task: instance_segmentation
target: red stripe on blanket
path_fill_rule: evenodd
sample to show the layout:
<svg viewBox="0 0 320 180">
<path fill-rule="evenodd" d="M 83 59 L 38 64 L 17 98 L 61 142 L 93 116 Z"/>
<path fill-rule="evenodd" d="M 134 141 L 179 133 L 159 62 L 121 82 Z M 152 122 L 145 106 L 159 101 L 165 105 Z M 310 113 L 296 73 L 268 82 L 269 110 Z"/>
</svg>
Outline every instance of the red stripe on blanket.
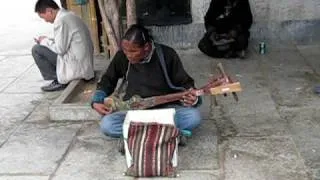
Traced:
<svg viewBox="0 0 320 180">
<path fill-rule="evenodd" d="M 162 176 L 168 176 L 172 174 L 174 170 L 172 166 L 172 160 L 175 149 L 177 145 L 176 143 L 176 139 L 179 133 L 178 129 L 172 125 L 168 125 L 153 123 L 141 123 L 131 122 L 129 127 L 128 140 L 127 140 L 130 153 L 133 161 L 133 165 L 128 169 L 127 174 L 132 176 L 139 177 Z"/>
</svg>

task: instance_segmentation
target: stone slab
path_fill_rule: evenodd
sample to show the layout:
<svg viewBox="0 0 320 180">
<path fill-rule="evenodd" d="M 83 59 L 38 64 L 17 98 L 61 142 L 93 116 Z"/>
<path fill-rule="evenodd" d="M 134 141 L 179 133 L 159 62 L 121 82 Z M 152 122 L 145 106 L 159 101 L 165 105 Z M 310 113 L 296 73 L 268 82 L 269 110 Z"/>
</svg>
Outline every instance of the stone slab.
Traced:
<svg viewBox="0 0 320 180">
<path fill-rule="evenodd" d="M 0 135 L 0 147 L 5 143 L 10 136 L 15 130 L 19 125 L 19 123 L 18 123 L 12 119 L 7 119 L 1 118 Z"/>
<path fill-rule="evenodd" d="M 55 169 L 63 157 L 67 150 L 73 138 L 80 127 L 80 124 L 70 124 L 60 123 L 58 124 L 26 124 L 19 128 L 14 135 L 13 134 L 6 143 L 0 150 L 0 157 L 1 161 L 0 166 L 0 174 L 38 174 L 49 175 L 54 172 Z"/>
<path fill-rule="evenodd" d="M 311 67 L 313 71 L 320 75 L 320 69 L 317 67 L 320 67 L 319 56 L 320 58 L 320 53 L 319 48 L 320 50 L 320 45 L 311 45 L 307 46 L 298 46 L 298 49 L 299 51 L 305 59 L 306 63 Z"/>
<path fill-rule="evenodd" d="M 313 175 L 313 179 L 316 180 L 320 180 L 320 169 L 314 169 L 316 170 L 312 170 Z"/>
<path fill-rule="evenodd" d="M 177 50 L 177 54 L 178 53 L 180 58 L 187 73 L 196 72 L 197 72 L 197 74 L 193 74 L 195 75 L 210 76 L 207 74 L 210 74 L 212 70 L 212 65 L 213 61 L 207 56 L 197 49 L 191 49 L 189 50 Z"/>
<path fill-rule="evenodd" d="M 54 179 L 107 179 L 112 177 L 116 179 L 128 179 L 121 174 L 126 170 L 125 157 L 118 154 L 116 146 L 117 140 L 103 135 L 99 131 L 99 125 L 96 123 L 86 123 L 78 134 L 76 143 L 70 151 L 70 152 L 56 173 Z M 188 142 L 188 146 L 179 148 L 179 170 L 181 177 L 189 176 L 190 172 L 184 170 L 209 170 L 213 172 L 214 170 L 219 168 L 217 160 L 217 146 L 215 134 L 216 130 L 212 122 L 205 121 L 199 129 L 195 130 L 194 135 Z M 203 177 L 213 177 L 214 174 L 206 172 Z"/>
<path fill-rule="evenodd" d="M 291 138 L 287 137 L 255 137 L 251 138 L 240 137 L 231 139 L 228 143 L 229 144 L 225 149 L 225 158 L 224 162 L 225 172 L 225 180 L 244 179 L 255 179 L 266 180 L 270 179 L 285 180 L 289 179 L 292 180 L 305 180 L 309 179 L 308 172 L 298 152 L 295 151 L 295 145 Z"/>
<path fill-rule="evenodd" d="M 315 97 L 312 90 L 314 85 L 317 81 L 316 75 L 312 69 L 304 59 L 304 57 L 296 50 L 294 51 L 289 51 L 273 52 L 267 55 L 267 58 L 264 58 L 262 66 L 262 72 L 264 76 L 267 80 L 270 92 L 273 98 L 277 105 L 284 106 L 316 106 L 319 104 Z"/>
<path fill-rule="evenodd" d="M 88 121 L 97 120 L 101 119 L 101 116 L 88 105 L 76 104 L 64 104 L 60 105 L 51 105 L 49 108 L 49 113 L 50 120 L 55 121 Z"/>
<path fill-rule="evenodd" d="M 173 179 L 193 180 L 195 179 L 204 180 L 218 180 L 220 179 L 219 176 L 214 173 L 210 171 L 179 171 L 181 172 L 177 175 L 179 176 Z M 164 180 L 172 180 L 172 178 L 167 178 L 160 177 L 155 179 Z M 153 178 L 137 178 L 140 180 L 151 180 L 155 178 Z"/>
<path fill-rule="evenodd" d="M 260 80 L 260 75 L 257 76 L 253 74 L 247 74 L 239 78 L 240 83 L 243 90 L 237 94 L 239 100 L 238 103 L 230 93 L 226 97 L 222 95 L 217 96 L 217 100 L 219 107 L 220 105 L 225 116 L 243 116 L 255 114 L 261 114 L 276 113 L 276 105 L 273 100 L 267 88 L 262 88 L 266 85 L 264 84 L 264 80 Z"/>
<path fill-rule="evenodd" d="M 15 78 L 0 78 L 0 92 L 4 91 L 9 85 L 10 83 L 14 82 Z"/>
<path fill-rule="evenodd" d="M 0 110 L 0 116 L 3 118 L 17 118 L 21 119 L 21 120 L 33 110 L 35 106 L 39 104 L 43 96 L 40 94 L 9 94 L 1 93 L 0 96 L 0 105 L 1 103 Z"/>
<path fill-rule="evenodd" d="M 286 72 L 286 74 L 282 73 L 273 73 L 270 76 L 270 82 L 271 80 L 270 88 L 273 98 L 278 105 L 285 106 L 295 107 L 296 106 L 319 106 L 319 102 L 316 98 L 318 97 L 313 93 L 313 87 L 317 82 L 313 77 L 314 75 L 307 72 L 296 70 L 298 71 L 292 73 Z M 277 78 L 282 77 L 284 78 Z"/>
<path fill-rule="evenodd" d="M 0 180 L 48 180 L 49 178 L 49 176 L 35 176 L 37 175 L 33 176 L 32 175 L 28 176 L 1 176 L 0 174 Z"/>
<path fill-rule="evenodd" d="M 41 102 L 28 117 L 25 121 L 25 122 L 30 123 L 35 123 L 39 124 L 48 123 L 50 119 L 49 118 L 49 108 L 50 104 L 47 102 Z"/>
<path fill-rule="evenodd" d="M 289 135 L 290 133 L 288 127 L 287 121 L 286 120 L 281 118 L 278 113 L 271 113 L 267 114 L 253 114 L 245 116 L 231 116 L 230 119 L 234 125 L 237 133 L 237 136 L 254 137 L 266 136 L 279 135 Z"/>
<path fill-rule="evenodd" d="M 286 119 L 281 118 L 277 111 L 270 113 L 261 113 L 245 115 L 238 116 L 238 115 L 227 116 L 222 113 L 222 115 L 214 117 L 214 121 L 217 127 L 219 137 L 223 140 L 229 137 L 241 136 L 248 137 L 258 137 L 262 136 L 283 135 L 289 135 L 290 133 Z"/>
<path fill-rule="evenodd" d="M 298 45 L 297 48 L 302 55 L 306 57 L 309 56 L 320 56 L 320 50 L 319 52 L 320 47 L 319 43 L 318 45 Z"/>
<path fill-rule="evenodd" d="M 5 59 L 7 57 L 5 56 L 0 56 L 0 61 Z"/>
<path fill-rule="evenodd" d="M 7 140 L 7 139 L 11 134 L 25 119 L 33 110 L 39 103 L 40 100 L 42 96 L 41 95 L 19 94 L 7 94 L 1 93 L 0 96 L 0 118 L 1 116 L 0 122 L 1 126 L 0 127 L 0 146 L 1 146 L 3 142 Z"/>
<path fill-rule="evenodd" d="M 203 121 L 199 127 L 193 131 L 193 135 L 190 139 L 189 137 L 187 146 L 179 148 L 179 170 L 210 170 L 214 171 L 220 168 L 218 160 L 218 155 L 217 130 L 214 121 Z"/>
<path fill-rule="evenodd" d="M 16 57 L 9 57 L 1 61 L 0 62 L 0 72 L 4 72 L 6 73 L 2 73 L 1 76 L 3 78 L 12 78 L 17 77 L 19 76 L 29 68 L 31 67 L 34 62 L 34 61 L 32 58 L 32 56 L 18 56 Z M 10 71 L 9 70 L 13 68 L 14 66 L 14 70 Z"/>
<path fill-rule="evenodd" d="M 90 101 L 91 94 L 95 91 L 90 89 L 90 94 L 87 95 L 83 93 L 86 92 L 85 87 L 87 83 L 83 83 L 85 82 L 81 80 L 73 80 L 68 86 L 54 102 L 50 105 L 49 110 L 49 116 L 50 120 L 57 121 L 78 121 L 97 120 L 101 118 L 99 114 L 91 108 Z M 79 93 L 85 97 L 86 98 L 78 98 L 78 100 L 74 101 L 75 97 L 79 95 Z"/>
<path fill-rule="evenodd" d="M 277 104 L 285 106 L 313 106 L 319 104 L 315 97 L 312 90 L 313 86 L 317 81 L 316 76 L 310 67 L 303 61 L 303 57 L 299 56 L 298 59 L 292 55 L 286 54 L 282 55 L 278 54 L 274 56 L 272 55 L 269 59 L 273 62 L 269 62 L 265 69 L 264 68 L 265 75 L 268 79 L 269 87 L 273 98 Z M 282 58 L 279 56 L 292 57 L 293 62 L 285 62 L 284 60 L 276 66 L 271 64 L 278 60 L 272 60 L 270 59 L 279 59 L 280 62 Z"/>
<path fill-rule="evenodd" d="M 227 96 L 219 95 L 217 97 L 217 102 L 223 112 L 227 116 L 244 116 L 252 114 L 263 113 L 275 112 L 275 105 L 268 89 L 266 88 L 268 87 L 267 80 L 261 72 L 263 67 L 261 65 L 262 62 L 261 57 L 259 57 L 250 47 L 248 51 L 247 59 L 244 60 L 240 59 L 221 59 L 222 64 L 226 73 L 235 81 L 241 82 L 242 91 L 237 93 L 239 100 L 237 103 L 231 94 L 227 94 Z M 216 69 L 216 67 L 213 68 Z M 259 101 L 256 100 L 259 99 Z"/>
<path fill-rule="evenodd" d="M 40 87 L 46 84 L 45 83 L 49 84 L 52 81 L 44 81 L 36 65 L 34 64 L 24 73 L 23 73 L 21 77 L 20 77 L 12 84 L 7 87 L 4 92 L 9 93 L 44 93 L 42 92 Z"/>
<path fill-rule="evenodd" d="M 278 70 L 285 71 L 285 72 L 292 71 L 301 70 L 308 71 L 311 69 L 305 61 L 303 56 L 299 53 L 296 48 L 294 49 L 271 52 L 265 55 L 268 58 L 263 60 L 266 60 L 264 61 L 263 66 L 272 72 L 274 72 L 270 70 L 274 70 L 274 71 Z M 269 62 L 264 62 L 267 61 Z"/>
<path fill-rule="evenodd" d="M 110 138 L 104 138 L 102 134 L 100 134 L 98 124 L 94 123 L 86 123 L 81 130 L 78 135 L 74 146 L 70 150 L 64 161 L 58 169 L 53 179 L 84 179 L 82 180 L 90 179 L 124 179 L 123 173 L 126 169 L 125 158 L 117 150 L 117 140 Z"/>
<path fill-rule="evenodd" d="M 228 59 L 222 58 L 216 58 L 209 59 L 213 62 L 212 65 L 212 69 L 214 73 L 218 73 L 217 67 L 217 63 L 220 62 L 223 66 L 224 69 L 227 75 L 228 75 L 233 79 L 238 80 L 238 77 L 240 77 L 245 74 L 256 74 L 260 71 L 261 57 L 254 52 L 254 46 L 253 48 L 251 44 L 246 52 L 246 57 L 245 59 L 235 58 Z"/>
<path fill-rule="evenodd" d="M 305 161 L 306 166 L 314 170 L 320 169 L 320 133 L 319 135 L 320 127 L 320 121 L 319 123 L 320 115 L 320 110 L 318 106 L 313 108 L 283 108 L 281 111 L 285 117 L 288 122 L 289 126 L 293 139 L 296 144 L 298 150 Z"/>
</svg>

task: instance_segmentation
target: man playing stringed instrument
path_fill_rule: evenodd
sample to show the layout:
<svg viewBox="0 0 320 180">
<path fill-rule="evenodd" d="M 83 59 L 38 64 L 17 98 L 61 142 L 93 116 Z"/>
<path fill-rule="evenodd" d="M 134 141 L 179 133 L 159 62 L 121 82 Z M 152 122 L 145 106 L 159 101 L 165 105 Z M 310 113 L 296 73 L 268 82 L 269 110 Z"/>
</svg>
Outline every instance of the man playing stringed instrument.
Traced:
<svg viewBox="0 0 320 180">
<path fill-rule="evenodd" d="M 185 91 L 179 99 L 170 100 L 166 102 L 152 107 L 153 108 L 175 108 L 176 112 L 174 119 L 177 129 L 191 131 L 199 125 L 201 120 L 200 112 L 197 107 L 201 104 L 201 100 L 198 94 L 200 92 L 194 90 L 194 81 L 187 73 L 183 67 L 180 59 L 175 50 L 167 46 L 153 42 L 152 38 L 147 29 L 139 25 L 132 25 L 126 32 L 121 42 L 121 50 L 116 53 L 107 70 L 97 85 L 97 89 L 92 99 L 92 107 L 103 116 L 101 123 L 101 131 L 106 135 L 114 137 L 122 137 L 122 126 L 126 115 L 126 111 L 117 111 L 114 108 L 106 106 L 104 103 L 105 98 L 113 94 L 117 85 L 119 79 L 123 78 L 126 85 L 125 93 L 122 100 L 126 101 L 137 95 L 143 98 L 165 95 Z M 218 85 L 223 83 L 225 79 L 221 78 L 213 82 Z M 160 59 L 164 60 L 163 64 Z"/>
</svg>

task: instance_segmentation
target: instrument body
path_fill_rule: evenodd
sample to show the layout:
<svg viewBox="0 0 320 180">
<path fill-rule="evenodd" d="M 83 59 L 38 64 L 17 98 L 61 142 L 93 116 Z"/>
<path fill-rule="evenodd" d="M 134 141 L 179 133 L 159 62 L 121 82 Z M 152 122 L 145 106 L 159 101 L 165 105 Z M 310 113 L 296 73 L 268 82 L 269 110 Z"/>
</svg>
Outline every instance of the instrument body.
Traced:
<svg viewBox="0 0 320 180">
<path fill-rule="evenodd" d="M 132 110 L 145 109 L 153 107 L 159 105 L 171 102 L 182 100 L 183 97 L 189 93 L 197 94 L 195 96 L 212 95 L 216 95 L 229 93 L 233 93 L 233 95 L 237 97 L 234 92 L 238 92 L 242 90 L 239 82 L 233 82 L 222 70 L 221 72 L 222 76 L 218 78 L 211 78 L 206 85 L 198 89 L 192 89 L 181 92 L 164 95 L 145 98 L 141 98 L 141 97 L 136 95 L 126 101 L 122 101 L 118 95 L 112 95 L 104 99 L 104 103 L 107 107 L 112 109 L 112 111 L 117 111 Z M 235 99 L 238 100 L 238 98 Z"/>
<path fill-rule="evenodd" d="M 110 96 L 105 98 L 104 101 L 105 106 L 113 111 L 135 110 L 151 108 L 152 107 L 163 104 L 180 100 L 186 95 L 190 93 L 196 94 L 196 96 L 211 95 L 217 95 L 222 94 L 226 95 L 226 93 L 231 93 L 236 101 L 238 101 L 238 97 L 236 93 L 242 91 L 241 87 L 240 82 L 233 82 L 231 78 L 226 74 L 223 67 L 221 63 L 218 63 L 217 68 L 220 74 L 219 78 L 211 78 L 206 85 L 198 89 L 192 89 L 181 92 L 164 95 L 145 98 L 140 98 L 142 97 L 136 95 L 132 97 L 127 101 L 123 101 L 119 96 L 119 93 L 116 93 Z"/>
</svg>

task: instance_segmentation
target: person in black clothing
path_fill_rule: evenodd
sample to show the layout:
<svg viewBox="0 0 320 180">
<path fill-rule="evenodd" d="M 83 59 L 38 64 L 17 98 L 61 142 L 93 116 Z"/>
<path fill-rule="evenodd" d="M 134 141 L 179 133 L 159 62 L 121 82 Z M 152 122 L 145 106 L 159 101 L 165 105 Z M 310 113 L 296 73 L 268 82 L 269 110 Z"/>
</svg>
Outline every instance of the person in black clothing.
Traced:
<svg viewBox="0 0 320 180">
<path fill-rule="evenodd" d="M 200 41 L 198 45 L 199 49 L 204 53 L 212 57 L 223 58 L 235 57 L 239 57 L 243 58 L 246 50 L 248 46 L 248 40 L 250 36 L 249 30 L 252 24 L 252 15 L 250 7 L 248 0 L 212 0 L 209 8 L 204 18 L 206 32 L 204 36 Z"/>
<path fill-rule="evenodd" d="M 185 71 L 179 57 L 174 49 L 164 45 L 154 43 L 146 28 L 139 25 L 132 25 L 126 32 L 121 42 L 121 49 L 116 53 L 107 70 L 97 85 L 97 89 L 92 99 L 92 107 L 103 116 L 101 123 L 101 131 L 106 135 L 114 137 L 122 137 L 122 126 L 125 118 L 126 112 L 113 112 L 103 104 L 105 97 L 109 96 L 114 92 L 119 79 L 125 78 L 127 82 L 127 86 L 123 100 L 128 100 L 134 95 L 138 95 L 144 98 L 154 96 L 163 95 L 180 91 L 171 87 L 165 77 L 157 51 L 161 48 L 163 53 L 165 63 L 168 75 L 173 85 L 187 90 L 194 88 L 194 81 Z M 199 125 L 201 120 L 200 113 L 197 107 L 201 102 L 195 94 L 191 93 L 182 98 L 181 101 L 174 102 L 157 106 L 153 108 L 176 108 L 175 122 L 177 127 L 182 130 L 186 130 L 190 131 Z"/>
</svg>

